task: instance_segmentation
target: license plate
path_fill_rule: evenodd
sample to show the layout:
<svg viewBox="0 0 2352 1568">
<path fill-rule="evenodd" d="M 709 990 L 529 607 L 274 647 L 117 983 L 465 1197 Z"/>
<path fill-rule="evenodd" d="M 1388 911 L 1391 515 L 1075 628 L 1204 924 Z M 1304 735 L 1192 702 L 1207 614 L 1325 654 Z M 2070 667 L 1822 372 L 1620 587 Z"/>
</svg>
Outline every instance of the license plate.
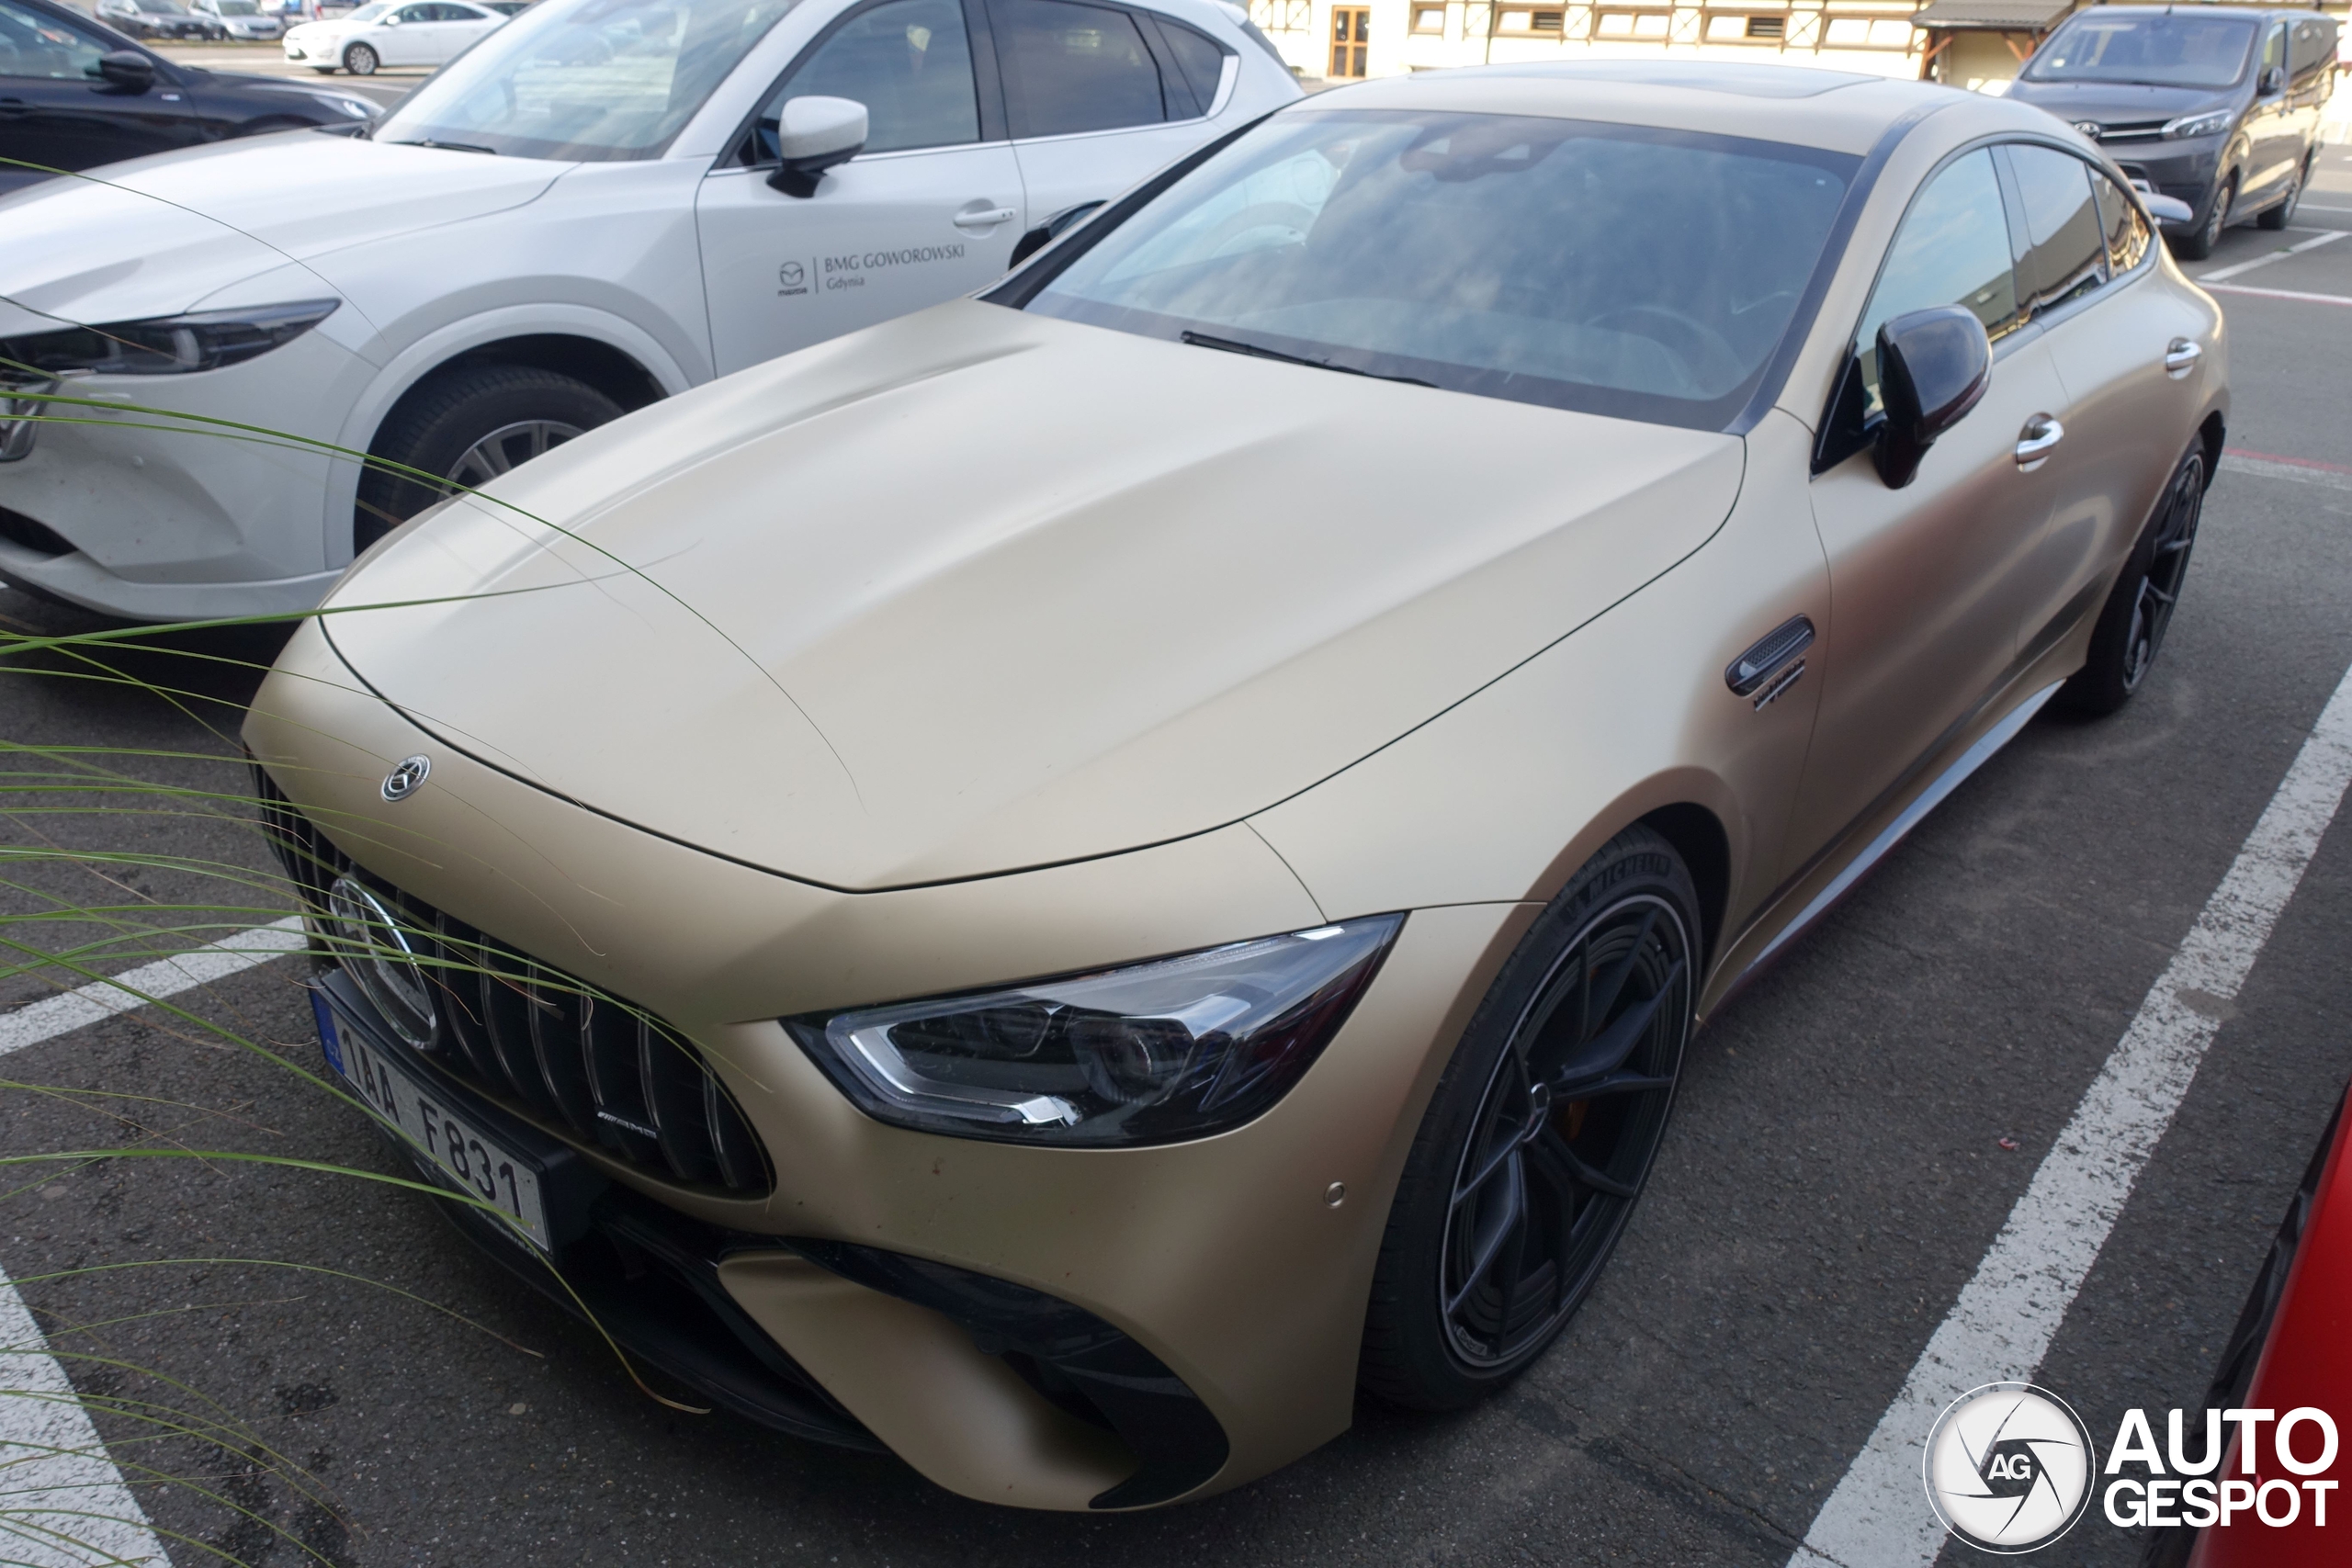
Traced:
<svg viewBox="0 0 2352 1568">
<path fill-rule="evenodd" d="M 528 1159 L 510 1150 L 448 1103 L 439 1091 L 351 1032 L 343 1031 L 324 996 L 313 990 L 312 998 L 323 1053 L 329 1064 L 362 1100 L 387 1119 L 440 1170 L 453 1187 L 504 1213 L 532 1243 L 545 1251 L 552 1247 L 537 1169 Z"/>
</svg>

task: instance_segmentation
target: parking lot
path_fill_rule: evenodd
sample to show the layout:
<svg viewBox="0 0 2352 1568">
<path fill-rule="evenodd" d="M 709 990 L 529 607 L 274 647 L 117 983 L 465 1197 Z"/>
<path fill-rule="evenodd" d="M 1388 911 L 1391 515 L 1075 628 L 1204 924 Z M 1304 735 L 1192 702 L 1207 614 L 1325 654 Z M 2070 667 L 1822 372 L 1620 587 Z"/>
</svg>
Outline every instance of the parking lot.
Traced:
<svg viewBox="0 0 2352 1568">
<path fill-rule="evenodd" d="M 2291 231 L 2235 230 L 2193 274 L 2214 277 L 2231 323 L 2233 426 L 2181 608 L 2149 689 L 2114 719 L 2038 718 L 1697 1040 L 1658 1168 L 1598 1293 L 1547 1357 L 1499 1399 L 1447 1418 L 1362 1408 L 1353 1430 L 1297 1464 L 1209 1503 L 1133 1517 L 1018 1515 L 949 1496 L 896 1461 L 798 1445 L 728 1416 L 671 1409 L 635 1388 L 610 1349 L 471 1253 L 413 1193 L 317 1170 L 203 1156 L 222 1150 L 393 1173 L 397 1167 L 359 1117 L 274 1066 L 149 1008 L 51 1033 L 5 1014 L 6 1153 L 159 1146 L 195 1156 L 21 1168 L 6 1190 L 0 1253 L 175 1562 L 407 1563 L 1788 1563 L 1849 1478 L 1848 1505 L 1871 1483 L 1865 1447 L 2026 1193 L 2278 792 L 2352 658 L 2352 154 L 2331 149 Z M 2035 1380 L 2069 1399 L 2103 1442 L 2127 1407 L 2196 1406 L 2283 1208 L 2352 1068 L 2352 832 L 2323 838 L 2236 996 L 2188 998 L 2220 1026 L 2151 1156 L 2102 1168 L 2121 1213 L 2103 1236 L 2097 1188 L 2054 1189 L 2058 1229 L 2090 1227 L 2093 1260 L 2080 1284 L 2047 1280 L 2031 1304 L 2052 1333 Z M 11 797 L 10 841 L 265 867 L 262 845 L 210 798 L 243 788 L 233 737 L 271 634 L 248 630 L 175 638 L 163 652 L 29 654 L 0 682 L 6 736 L 187 793 L 109 814 L 96 794 Z M 5 889 L 16 942 L 53 952 L 77 934 L 39 917 L 55 906 L 219 900 L 181 872 L 116 863 L 29 869 Z M 316 1061 L 300 959 L 251 965 L 178 1001 L 301 1062 Z M 2143 1543 L 2093 1514 L 2045 1562 L 2125 1565 Z M 91 630 L 103 622 L 0 591 L 0 625 L 21 634 Z M 1910 1536 L 1863 1532 L 1815 1542 L 1850 1568 L 1914 1562 Z M 61 980 L 56 972 L 6 981 L 0 1001 L 32 1004 Z"/>
<path fill-rule="evenodd" d="M 280 42 L 184 42 L 155 39 L 150 46 L 171 61 L 205 70 L 319 82 L 333 80 L 338 88 L 354 92 L 389 108 L 432 73 L 428 67 L 382 67 L 371 77 L 357 78 L 344 71 L 323 77 L 312 67 L 287 61 Z"/>
</svg>

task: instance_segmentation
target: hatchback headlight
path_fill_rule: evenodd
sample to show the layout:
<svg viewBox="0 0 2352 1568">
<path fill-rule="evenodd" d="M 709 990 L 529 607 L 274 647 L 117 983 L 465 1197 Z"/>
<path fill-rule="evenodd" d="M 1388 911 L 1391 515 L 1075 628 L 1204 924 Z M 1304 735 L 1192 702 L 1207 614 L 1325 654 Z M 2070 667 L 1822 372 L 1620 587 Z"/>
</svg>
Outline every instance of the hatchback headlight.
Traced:
<svg viewBox="0 0 2352 1568">
<path fill-rule="evenodd" d="M 1304 1075 L 1369 985 L 1404 920 L 1392 913 L 1086 975 L 983 993 L 784 1021 L 804 1048 L 854 1104 L 882 1122 L 950 1135 L 1068 1146 L 1125 1145 L 1181 1141 L 1228 1129 L 1264 1112 Z"/>
<path fill-rule="evenodd" d="M 107 375 L 161 375 L 209 370 L 243 363 L 299 337 L 337 309 L 341 301 L 329 299 L 271 306 L 197 312 L 140 321 L 97 324 L 0 339 L 0 372 L 22 374 L 26 366 L 45 373 L 85 371 Z"/>
<path fill-rule="evenodd" d="M 2164 125 L 2162 135 L 2167 139 L 2185 139 L 2220 133 L 2228 130 L 2235 120 L 2234 110 L 2225 109 L 2178 118 Z"/>
</svg>

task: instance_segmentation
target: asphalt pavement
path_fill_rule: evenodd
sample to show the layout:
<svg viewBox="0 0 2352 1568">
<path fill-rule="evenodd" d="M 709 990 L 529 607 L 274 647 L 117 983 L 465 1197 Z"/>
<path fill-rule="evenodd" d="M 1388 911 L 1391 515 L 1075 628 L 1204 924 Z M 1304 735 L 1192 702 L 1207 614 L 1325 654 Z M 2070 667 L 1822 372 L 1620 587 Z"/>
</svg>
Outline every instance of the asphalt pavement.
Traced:
<svg viewBox="0 0 2352 1568">
<path fill-rule="evenodd" d="M 146 46 L 172 62 L 209 71 L 281 77 L 321 83 L 331 82 L 337 87 L 369 98 L 389 108 L 433 72 L 431 67 L 382 67 L 370 76 L 359 77 L 342 70 L 322 74 L 315 66 L 287 61 L 281 41 L 190 43 L 152 39 Z"/>
<path fill-rule="evenodd" d="M 2352 660 L 2352 156 L 2335 151 L 2290 231 L 2233 231 L 2198 275 L 2261 261 L 2226 280 L 2236 405 L 2183 603 L 2148 689 L 2112 719 L 2037 718 L 1696 1042 L 1657 1174 L 1598 1292 L 1552 1351 L 1500 1398 L 1453 1417 L 1363 1409 L 1353 1430 L 1283 1472 L 1203 1505 L 1121 1518 L 1012 1514 L 945 1495 L 894 1461 L 802 1446 L 731 1419 L 672 1411 L 634 1388 L 607 1349 L 475 1256 L 412 1193 L 301 1168 L 216 1159 L 115 1159 L 0 1180 L 0 1267 L 18 1282 L 182 1568 L 215 1550 L 267 1564 L 1118 1564 L 1439 1563 L 1784 1564 L 1804 1537 L 2245 842 Z M 2324 837 L 2185 1096 L 2063 1320 L 2036 1379 L 2074 1404 L 2103 1445 L 2126 1407 L 2195 1406 L 2298 1177 L 2352 1068 L 2352 830 Z M 241 789 L 232 737 L 266 636 L 183 637 L 174 657 L 29 657 L 0 680 L 8 740 L 115 750 L 87 758 L 176 795 L 10 796 L 8 839 L 266 867 L 254 836 L 207 795 Z M 157 1134 L 189 1149 L 263 1152 L 390 1173 L 396 1168 L 361 1121 L 266 1058 L 150 1008 L 18 1050 L 0 1090 L 0 1145 L 12 1153 L 114 1147 Z M 74 932 L 24 921 L 60 906 L 168 907 L 220 894 L 169 865 L 17 866 L 0 887 L 8 939 L 53 945 Z M 181 1002 L 301 1064 L 316 1062 L 296 960 L 253 967 Z M 2121 1568 L 2141 1542 L 2096 1516 L 2035 1562 Z M 142 1399 L 234 1424 L 227 1448 L 130 1418 Z M 4 590 L 0 611 L 17 629 L 74 630 L 97 624 Z M 0 981 L 0 1005 L 47 994 L 40 977 Z M 253 922 L 286 907 L 258 885 Z M 130 814 L 42 814 L 42 803 Z"/>
</svg>

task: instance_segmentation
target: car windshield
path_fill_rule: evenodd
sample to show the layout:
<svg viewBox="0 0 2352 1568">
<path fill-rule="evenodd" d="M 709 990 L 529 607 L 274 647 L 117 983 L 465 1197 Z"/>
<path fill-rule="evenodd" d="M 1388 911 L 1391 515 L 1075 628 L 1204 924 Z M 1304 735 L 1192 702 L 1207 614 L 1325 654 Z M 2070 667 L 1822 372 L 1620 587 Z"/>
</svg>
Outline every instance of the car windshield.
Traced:
<svg viewBox="0 0 2352 1568">
<path fill-rule="evenodd" d="M 215 0 L 214 9 L 217 14 L 225 17 L 253 17 L 261 14 L 255 0 Z"/>
<path fill-rule="evenodd" d="M 375 131 L 377 141 L 433 142 L 512 155 L 584 161 L 628 160 L 657 156 L 713 90 L 797 0 L 545 0 L 521 13 L 411 94 Z"/>
<path fill-rule="evenodd" d="M 2037 52 L 2022 74 L 2029 82 L 2092 82 L 2211 88 L 2227 87 L 2241 79 L 2256 34 L 2257 23 L 2250 17 L 2176 12 L 2154 15 L 2077 15 Z"/>
<path fill-rule="evenodd" d="M 1461 114 L 1329 110 L 1283 114 L 1219 152 L 1090 246 L 1025 301 L 1031 310 L 1137 333 L 1283 357 L 1498 398 L 1701 428 L 1722 428 L 1736 416 L 1763 374 L 1815 268 L 1857 160 L 1838 153 L 1763 141 L 1553 118 Z"/>
</svg>

